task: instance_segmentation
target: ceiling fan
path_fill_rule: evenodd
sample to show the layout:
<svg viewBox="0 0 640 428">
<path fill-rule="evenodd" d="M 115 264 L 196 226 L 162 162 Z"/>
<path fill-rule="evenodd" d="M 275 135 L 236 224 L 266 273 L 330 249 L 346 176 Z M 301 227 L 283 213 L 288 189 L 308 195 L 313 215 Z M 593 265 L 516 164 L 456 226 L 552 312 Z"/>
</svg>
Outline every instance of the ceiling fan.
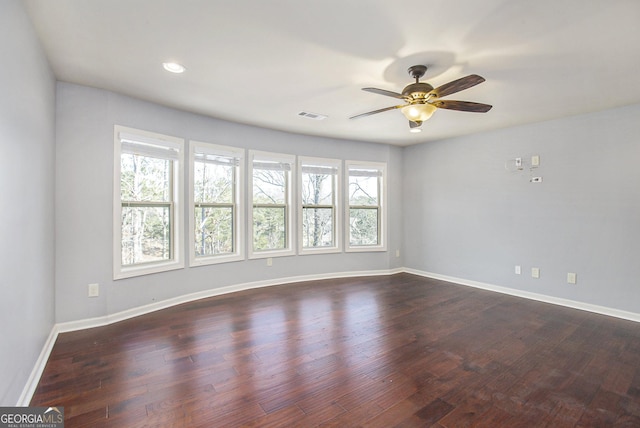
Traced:
<svg viewBox="0 0 640 428">
<path fill-rule="evenodd" d="M 401 93 L 375 88 L 362 88 L 365 91 L 405 100 L 406 104 L 398 105 L 384 108 L 357 115 L 349 118 L 355 119 L 391 110 L 400 109 L 403 114 L 409 121 L 411 131 L 419 132 L 421 124 L 430 118 L 437 108 L 480 113 L 488 112 L 492 107 L 491 105 L 466 101 L 442 100 L 440 98 L 472 87 L 486 81 L 483 77 L 473 74 L 450 82 L 436 88 L 425 82 L 418 81 L 426 73 L 427 67 L 423 65 L 415 65 L 408 68 L 408 73 L 415 79 L 415 83 L 408 84 Z"/>
</svg>

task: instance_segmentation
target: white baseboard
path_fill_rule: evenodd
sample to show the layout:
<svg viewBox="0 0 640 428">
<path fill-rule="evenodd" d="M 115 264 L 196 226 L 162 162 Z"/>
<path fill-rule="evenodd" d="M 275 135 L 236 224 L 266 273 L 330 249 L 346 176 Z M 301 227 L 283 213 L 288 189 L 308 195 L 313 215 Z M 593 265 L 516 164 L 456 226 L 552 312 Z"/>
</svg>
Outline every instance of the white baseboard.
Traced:
<svg viewBox="0 0 640 428">
<path fill-rule="evenodd" d="M 43 373 L 51 352 L 52 351 L 58 335 L 57 325 L 54 325 L 51 330 L 49 335 L 42 349 L 34 367 L 31 372 L 26 384 L 17 402 L 16 406 L 21 407 L 25 407 L 29 406 L 32 397 Z"/>
<path fill-rule="evenodd" d="M 407 268 L 403 268 L 404 272 L 430 278 L 486 290 L 543 302 L 572 308 L 622 319 L 638 322 L 640 322 L 640 314 L 582 302 L 519 290 L 490 284 L 423 271 Z"/>
</svg>

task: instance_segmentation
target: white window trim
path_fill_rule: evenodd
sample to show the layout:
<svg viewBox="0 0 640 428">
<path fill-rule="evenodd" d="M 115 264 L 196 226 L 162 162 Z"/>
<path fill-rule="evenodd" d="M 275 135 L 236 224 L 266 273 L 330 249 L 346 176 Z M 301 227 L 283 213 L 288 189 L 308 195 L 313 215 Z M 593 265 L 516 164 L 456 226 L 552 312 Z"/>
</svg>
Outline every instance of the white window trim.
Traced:
<svg viewBox="0 0 640 428">
<path fill-rule="evenodd" d="M 245 201 L 244 193 L 245 161 L 245 150 L 239 148 L 195 141 L 191 140 L 189 152 L 189 220 L 188 222 L 190 254 L 190 266 L 199 266 L 222 263 L 238 261 L 245 259 L 245 228 L 244 213 L 245 209 L 244 205 Z M 238 166 L 235 171 L 236 188 L 235 191 L 235 199 L 236 209 L 234 213 L 234 244 L 235 252 L 228 254 L 196 257 L 195 250 L 195 235 L 194 237 L 195 222 L 194 183 L 195 185 L 194 170 L 195 154 L 203 152 L 228 157 L 234 157 L 238 159 Z"/>
<path fill-rule="evenodd" d="M 338 159 L 334 159 L 310 157 L 298 157 L 297 174 L 298 191 L 297 195 L 298 223 L 298 254 L 303 255 L 337 253 L 342 252 L 342 245 L 343 241 L 342 228 L 343 219 L 342 208 L 342 160 Z M 330 247 L 307 248 L 303 247 L 303 222 L 302 191 L 303 165 L 310 165 L 334 168 L 337 170 L 334 185 L 334 222 L 333 226 L 334 240 L 334 245 Z"/>
<path fill-rule="evenodd" d="M 131 128 L 114 125 L 114 165 L 113 222 L 113 276 L 114 280 L 184 268 L 183 241 L 183 225 L 182 214 L 184 210 L 183 185 L 182 179 L 184 164 L 184 140 L 179 138 Z M 174 206 L 172 236 L 171 238 L 173 259 L 165 261 L 134 266 L 122 266 L 122 243 L 121 218 L 122 211 L 120 182 L 121 178 L 121 134 L 127 138 L 135 138 L 142 142 L 147 142 L 177 149 L 178 153 L 178 159 L 174 161 L 173 176 L 173 200 Z"/>
<path fill-rule="evenodd" d="M 247 214 L 248 231 L 247 235 L 248 249 L 248 258 L 251 259 L 291 256 L 295 255 L 294 237 L 296 229 L 294 228 L 295 208 L 293 204 L 293 195 L 296 191 L 296 173 L 295 175 L 296 156 L 294 155 L 249 150 L 248 157 L 247 179 L 248 183 L 247 188 Z M 264 161 L 279 162 L 290 164 L 289 188 L 286 197 L 288 210 L 286 218 L 286 248 L 278 250 L 254 251 L 253 244 L 254 235 L 253 224 L 253 163 L 255 159 Z"/>
<path fill-rule="evenodd" d="M 345 161 L 344 187 L 345 191 L 344 228 L 345 252 L 366 252 L 387 251 L 387 206 L 386 202 L 387 188 L 387 164 L 382 162 L 375 162 L 353 161 Z M 379 205 L 379 213 L 380 217 L 379 222 L 379 237 L 380 241 L 377 245 L 353 246 L 350 243 L 350 214 L 349 191 L 349 173 L 350 169 L 374 169 L 380 171 L 382 180 L 382 186 L 380 186 Z"/>
</svg>

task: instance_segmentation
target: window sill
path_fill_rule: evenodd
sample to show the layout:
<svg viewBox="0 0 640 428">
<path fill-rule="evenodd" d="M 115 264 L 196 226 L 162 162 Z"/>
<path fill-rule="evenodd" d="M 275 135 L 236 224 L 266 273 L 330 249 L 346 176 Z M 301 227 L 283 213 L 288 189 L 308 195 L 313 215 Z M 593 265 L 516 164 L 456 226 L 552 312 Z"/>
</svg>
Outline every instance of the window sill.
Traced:
<svg viewBox="0 0 640 428">
<path fill-rule="evenodd" d="M 192 257 L 190 264 L 190 267 L 194 267 L 219 264 L 241 261 L 245 260 L 245 256 L 238 254 L 230 254 L 228 255 L 224 255 L 204 257 Z"/>
<path fill-rule="evenodd" d="M 180 269 L 184 269 L 184 263 L 181 261 L 171 261 L 167 262 L 157 263 L 147 265 L 132 267 L 123 267 L 118 271 L 114 271 L 114 280 L 116 280 L 134 277 Z"/>
<path fill-rule="evenodd" d="M 321 247 L 319 248 L 308 248 L 300 249 L 298 254 L 302 256 L 303 255 L 326 254 L 330 254 L 341 253 L 343 249 L 336 247 Z"/>
<path fill-rule="evenodd" d="M 347 247 L 344 252 L 386 252 L 387 250 L 386 246 L 359 246 L 355 247 Z"/>
<path fill-rule="evenodd" d="M 249 255 L 249 259 L 260 259 L 276 257 L 281 257 L 294 256 L 296 255 L 294 250 L 289 249 L 287 250 L 275 250 L 255 252 L 251 252 Z"/>
</svg>

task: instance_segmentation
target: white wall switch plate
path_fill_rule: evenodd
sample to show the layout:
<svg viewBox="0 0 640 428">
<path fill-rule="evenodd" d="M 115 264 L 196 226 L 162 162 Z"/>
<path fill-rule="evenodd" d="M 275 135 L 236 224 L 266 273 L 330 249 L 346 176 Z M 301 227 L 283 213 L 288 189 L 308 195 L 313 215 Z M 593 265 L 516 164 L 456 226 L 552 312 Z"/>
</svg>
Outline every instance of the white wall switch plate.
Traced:
<svg viewBox="0 0 640 428">
<path fill-rule="evenodd" d="M 541 183 L 543 180 L 543 178 L 541 177 L 534 177 L 529 180 L 533 183 Z"/>
<path fill-rule="evenodd" d="M 540 269 L 536 267 L 533 267 L 531 270 L 531 274 L 532 278 L 539 278 L 540 276 Z"/>
<path fill-rule="evenodd" d="M 273 259 L 271 258 L 267 258 L 267 261 L 266 262 L 267 266 L 272 266 L 273 264 Z"/>
<path fill-rule="evenodd" d="M 531 165 L 532 167 L 536 167 L 540 165 L 540 159 L 539 155 L 533 155 L 531 158 Z"/>
<path fill-rule="evenodd" d="M 516 265 L 515 268 L 515 274 L 520 275 L 521 273 L 521 267 L 520 265 Z"/>
<path fill-rule="evenodd" d="M 572 284 L 576 284 L 577 282 L 577 274 L 575 273 L 570 272 L 568 273 L 567 274 L 567 283 Z"/>
</svg>

